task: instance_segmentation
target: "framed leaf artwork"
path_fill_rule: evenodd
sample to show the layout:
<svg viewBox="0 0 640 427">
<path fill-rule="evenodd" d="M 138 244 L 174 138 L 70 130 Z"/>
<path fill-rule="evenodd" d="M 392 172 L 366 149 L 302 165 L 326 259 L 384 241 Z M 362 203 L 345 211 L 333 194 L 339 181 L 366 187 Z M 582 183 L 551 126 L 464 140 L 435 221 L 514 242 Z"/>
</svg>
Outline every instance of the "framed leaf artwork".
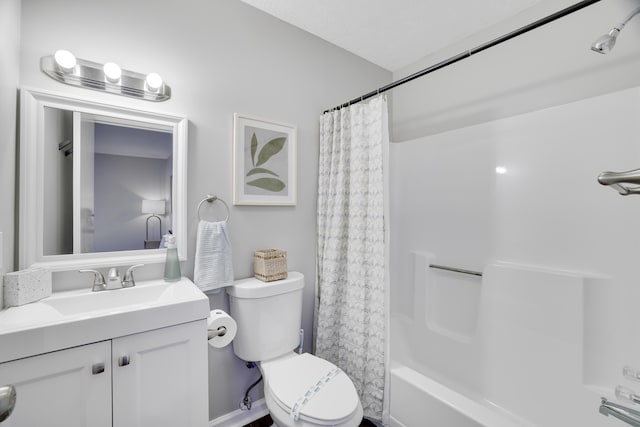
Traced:
<svg viewBox="0 0 640 427">
<path fill-rule="evenodd" d="M 295 206 L 297 201 L 297 127 L 292 125 L 234 113 L 233 167 L 233 205 L 254 205 Z"/>
</svg>

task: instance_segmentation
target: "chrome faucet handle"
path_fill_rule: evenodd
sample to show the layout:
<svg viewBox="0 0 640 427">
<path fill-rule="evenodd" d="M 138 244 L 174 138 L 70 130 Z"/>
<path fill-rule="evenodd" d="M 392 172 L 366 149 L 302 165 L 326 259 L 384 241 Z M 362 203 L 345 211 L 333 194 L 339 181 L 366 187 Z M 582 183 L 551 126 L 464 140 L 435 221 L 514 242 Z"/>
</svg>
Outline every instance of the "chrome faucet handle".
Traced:
<svg viewBox="0 0 640 427">
<path fill-rule="evenodd" d="M 107 290 L 117 289 L 122 287 L 122 283 L 118 269 L 114 267 L 112 267 L 109 271 L 107 278 L 107 282 L 106 287 Z"/>
<path fill-rule="evenodd" d="M 122 287 L 131 287 L 135 286 L 135 280 L 133 274 L 133 270 L 136 268 L 144 266 L 144 264 L 137 264 L 132 266 L 126 271 L 125 276 L 122 282 Z"/>
<path fill-rule="evenodd" d="M 93 292 L 105 290 L 106 289 L 106 285 L 104 277 L 99 271 L 91 269 L 82 269 L 84 270 L 79 270 L 80 273 L 93 273 L 94 275 L 94 281 L 92 289 Z"/>
</svg>

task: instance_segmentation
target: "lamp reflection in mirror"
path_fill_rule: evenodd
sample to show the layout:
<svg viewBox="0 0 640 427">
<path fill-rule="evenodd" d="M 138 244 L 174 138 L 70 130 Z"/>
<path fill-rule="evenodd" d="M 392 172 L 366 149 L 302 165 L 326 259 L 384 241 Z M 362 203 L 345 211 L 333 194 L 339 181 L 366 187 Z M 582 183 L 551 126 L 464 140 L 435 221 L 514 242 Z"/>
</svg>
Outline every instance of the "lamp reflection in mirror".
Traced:
<svg viewBox="0 0 640 427">
<path fill-rule="evenodd" d="M 147 217 L 146 222 L 146 238 L 144 244 L 144 249 L 155 249 L 160 247 L 160 243 L 162 235 L 162 223 L 161 219 L 158 215 L 165 215 L 165 200 L 154 200 L 142 199 L 142 214 L 152 214 Z M 159 236 L 158 240 L 149 240 L 149 221 L 154 217 L 158 219 L 159 227 Z"/>
</svg>

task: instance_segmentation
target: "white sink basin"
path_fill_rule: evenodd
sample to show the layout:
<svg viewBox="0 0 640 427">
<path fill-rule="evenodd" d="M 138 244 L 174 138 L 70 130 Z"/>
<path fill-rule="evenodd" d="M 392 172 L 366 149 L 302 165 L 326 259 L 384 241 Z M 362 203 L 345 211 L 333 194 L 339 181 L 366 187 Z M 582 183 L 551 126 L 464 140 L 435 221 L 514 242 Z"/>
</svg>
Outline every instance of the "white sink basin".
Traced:
<svg viewBox="0 0 640 427">
<path fill-rule="evenodd" d="M 89 290 L 78 292 L 63 292 L 40 301 L 41 303 L 51 307 L 64 316 L 84 315 L 98 311 L 120 312 L 131 309 L 136 306 L 147 306 L 154 305 L 163 300 L 169 300 L 169 296 L 174 294 L 174 287 L 172 283 L 156 281 L 158 282 L 148 282 L 134 287 L 105 291 L 93 292 Z"/>
<path fill-rule="evenodd" d="M 90 289 L 55 293 L 51 296 L 37 302 L 0 311 L 0 363 L 26 356 L 113 338 L 207 318 L 209 313 L 209 300 L 187 277 L 175 282 L 165 282 L 161 280 L 138 282 L 135 287 L 95 292 Z"/>
</svg>

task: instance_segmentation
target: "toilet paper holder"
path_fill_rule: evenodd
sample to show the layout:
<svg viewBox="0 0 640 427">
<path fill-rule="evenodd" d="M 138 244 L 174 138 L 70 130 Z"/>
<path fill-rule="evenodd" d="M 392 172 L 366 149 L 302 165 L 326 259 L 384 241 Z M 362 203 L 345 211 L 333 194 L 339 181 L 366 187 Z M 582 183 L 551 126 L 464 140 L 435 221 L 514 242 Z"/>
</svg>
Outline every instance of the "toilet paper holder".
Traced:
<svg viewBox="0 0 640 427">
<path fill-rule="evenodd" d="M 211 311 L 207 323 L 207 327 L 208 345 L 214 348 L 223 348 L 230 344 L 236 336 L 237 325 L 234 319 L 222 310 L 216 309 Z"/>
<path fill-rule="evenodd" d="M 224 336 L 227 332 L 227 328 L 223 326 L 221 326 L 214 330 L 210 329 L 207 330 L 208 340 L 210 340 L 215 337 L 220 336 Z"/>
</svg>

